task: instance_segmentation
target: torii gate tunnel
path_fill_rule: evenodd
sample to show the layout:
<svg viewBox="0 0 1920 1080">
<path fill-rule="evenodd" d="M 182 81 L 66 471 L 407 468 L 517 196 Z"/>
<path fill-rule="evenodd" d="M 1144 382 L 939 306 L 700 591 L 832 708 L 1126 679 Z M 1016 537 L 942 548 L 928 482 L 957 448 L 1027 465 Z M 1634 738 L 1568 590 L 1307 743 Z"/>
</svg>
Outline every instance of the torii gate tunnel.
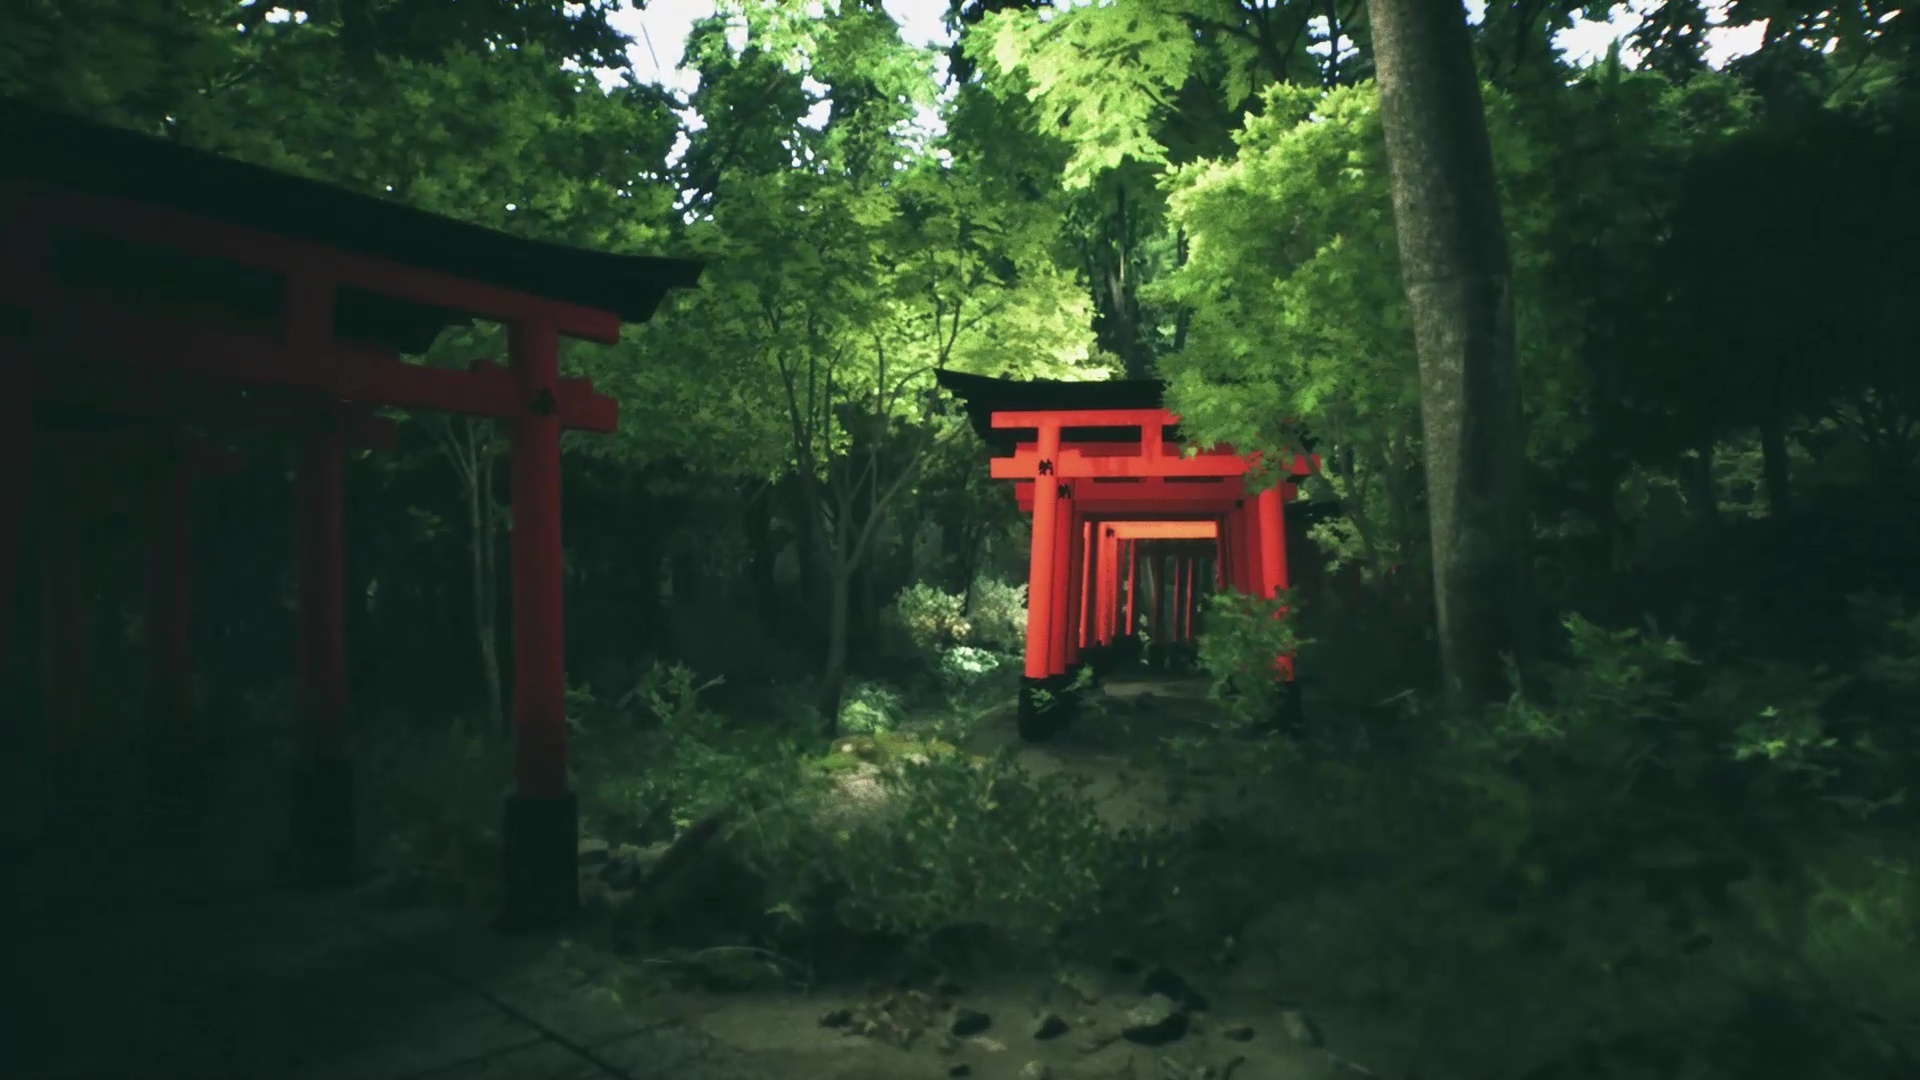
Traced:
<svg viewBox="0 0 1920 1080">
<path fill-rule="evenodd" d="M 1197 449 L 1181 445 L 1175 416 L 1159 404 L 1162 386 L 1145 380 L 1098 383 L 1018 382 L 942 373 L 941 384 L 964 399 L 982 436 L 1007 452 L 990 463 L 993 478 L 1013 481 L 1018 505 L 1032 517 L 1021 720 L 1023 735 L 1040 736 L 1054 725 L 1038 720 L 1036 700 L 1067 690 L 1087 660 L 1144 637 L 1154 654 L 1194 638 L 1204 594 L 1229 589 L 1270 599 L 1288 587 L 1285 505 L 1297 496 L 1297 479 L 1319 467 L 1314 455 L 1296 455 L 1278 484 L 1250 493 L 1246 478 L 1259 462 L 1229 447 Z M 1292 679 L 1291 657 L 1278 657 L 1278 676 Z"/>
</svg>

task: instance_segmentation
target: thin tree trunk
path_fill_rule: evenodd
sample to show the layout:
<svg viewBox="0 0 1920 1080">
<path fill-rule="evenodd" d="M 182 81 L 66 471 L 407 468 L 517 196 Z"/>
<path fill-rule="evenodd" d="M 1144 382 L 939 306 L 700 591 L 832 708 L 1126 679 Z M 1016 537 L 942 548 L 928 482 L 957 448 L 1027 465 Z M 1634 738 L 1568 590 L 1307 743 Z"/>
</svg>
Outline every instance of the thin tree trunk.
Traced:
<svg viewBox="0 0 1920 1080">
<path fill-rule="evenodd" d="M 461 482 L 468 503 L 469 593 L 477 651 L 481 662 L 486 692 L 486 719 L 491 729 L 507 731 L 502 668 L 498 649 L 498 506 L 493 477 L 494 433 L 488 420 L 437 418 L 432 429 Z"/>
<path fill-rule="evenodd" d="M 1521 408 L 1517 377 L 1509 258 L 1471 40 L 1459 0 L 1368 0 L 1403 279 L 1414 321 L 1419 365 L 1437 627 L 1444 687 L 1451 707 L 1464 716 L 1500 695 L 1504 681 L 1503 656 L 1517 654 L 1527 638 L 1527 518 L 1523 506 Z"/>
<path fill-rule="evenodd" d="M 1711 438 L 1706 438 L 1695 448 L 1695 458 L 1684 462 L 1680 471 L 1684 496 L 1701 523 L 1710 530 L 1716 527 L 1719 519 L 1716 484 L 1714 478 L 1714 446 Z"/>
<path fill-rule="evenodd" d="M 852 582 L 852 571 L 843 562 L 834 567 L 829 575 L 830 600 L 827 633 L 827 652 L 817 706 L 821 716 L 822 732 L 825 738 L 832 739 L 838 735 L 838 719 L 844 695 L 847 664 Z"/>
<path fill-rule="evenodd" d="M 1788 455 L 1784 425 L 1777 417 L 1770 417 L 1759 425 L 1763 472 L 1763 481 L 1771 517 L 1778 518 L 1786 516 L 1790 509 L 1791 498 Z"/>
</svg>

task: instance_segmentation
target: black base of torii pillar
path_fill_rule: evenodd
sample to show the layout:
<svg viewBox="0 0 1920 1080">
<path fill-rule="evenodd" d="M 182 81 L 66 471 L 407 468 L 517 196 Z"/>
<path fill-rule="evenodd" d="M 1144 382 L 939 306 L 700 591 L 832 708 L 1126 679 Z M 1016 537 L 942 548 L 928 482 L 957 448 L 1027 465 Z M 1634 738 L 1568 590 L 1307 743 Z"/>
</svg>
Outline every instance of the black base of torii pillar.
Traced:
<svg viewBox="0 0 1920 1080">
<path fill-rule="evenodd" d="M 1025 741 L 1032 742 L 1044 741 L 1056 735 L 1074 720 L 1081 706 L 1082 690 L 1078 687 L 1085 664 L 1076 664 L 1064 674 L 1036 678 L 1022 677 L 1018 699 L 1017 724 L 1018 735 Z"/>
</svg>

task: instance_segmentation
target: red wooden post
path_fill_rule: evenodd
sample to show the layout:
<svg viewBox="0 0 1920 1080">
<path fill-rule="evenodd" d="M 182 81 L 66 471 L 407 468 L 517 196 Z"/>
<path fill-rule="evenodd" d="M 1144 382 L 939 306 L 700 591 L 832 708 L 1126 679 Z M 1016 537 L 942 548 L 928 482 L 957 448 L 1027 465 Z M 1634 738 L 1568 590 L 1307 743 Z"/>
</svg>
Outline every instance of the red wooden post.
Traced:
<svg viewBox="0 0 1920 1080">
<path fill-rule="evenodd" d="M 1260 493 L 1257 504 L 1260 541 L 1260 558 L 1262 570 L 1261 596 L 1271 598 L 1287 586 L 1287 571 L 1285 562 L 1283 513 L 1278 488 L 1267 488 Z"/>
<path fill-rule="evenodd" d="M 510 326 L 510 358 L 520 380 L 524 412 L 515 420 L 512 437 L 511 540 L 514 670 L 515 792 L 508 802 L 503 839 L 508 892 L 502 925 L 511 930 L 544 930 L 568 922 L 578 909 L 578 811 L 568 780 L 563 604 L 563 551 L 561 535 L 561 421 L 557 411 L 558 333 L 552 324 L 519 320 Z"/>
<path fill-rule="evenodd" d="M 1096 579 L 1094 571 L 1099 558 L 1094 539 L 1097 525 L 1091 521 L 1082 521 L 1075 551 L 1078 571 L 1073 574 L 1074 592 L 1070 605 L 1073 625 L 1070 635 L 1069 662 L 1078 662 L 1081 651 L 1094 642 L 1090 641 L 1090 632 L 1093 622 L 1087 615 L 1093 598 L 1091 586 Z"/>
<path fill-rule="evenodd" d="M 1280 489 L 1275 487 L 1261 491 L 1258 506 L 1263 574 L 1263 596 L 1270 598 L 1278 596 L 1287 586 L 1287 574 L 1284 545 L 1284 520 Z M 1287 654 L 1276 658 L 1276 668 L 1284 678 L 1291 680 L 1293 676 L 1293 658 Z"/>
<path fill-rule="evenodd" d="M 1068 671 L 1068 641 L 1071 612 L 1070 587 L 1074 575 L 1072 539 L 1077 532 L 1076 510 L 1071 499 L 1072 482 L 1063 482 L 1068 499 L 1056 515 L 1053 593 L 1053 630 L 1049 653 L 1049 675 L 1062 675 Z"/>
<path fill-rule="evenodd" d="M 194 708 L 191 626 L 192 588 L 191 502 L 194 470 L 184 438 L 176 432 L 169 435 L 152 477 L 146 617 L 143 629 L 148 661 L 147 712 L 149 820 L 163 837 L 192 827 L 199 784 Z"/>
<path fill-rule="evenodd" d="M 1178 557 L 1168 550 L 1169 544 L 1160 540 L 1154 561 L 1160 582 L 1157 608 L 1161 624 L 1160 637 L 1163 643 L 1170 643 L 1177 639 L 1178 629 L 1177 611 L 1179 586 L 1178 579 Z"/>
<path fill-rule="evenodd" d="M 88 600 L 82 559 L 85 530 L 80 509 L 69 504 L 49 507 L 45 546 L 46 600 L 44 606 L 48 663 L 45 697 L 49 742 L 56 755 L 77 751 L 84 734 L 82 730 L 86 710 L 87 664 L 89 649 Z"/>
<path fill-rule="evenodd" d="M 1245 572 L 1245 587 L 1250 596 L 1265 597 L 1261 530 L 1257 512 L 1257 498 L 1249 500 L 1240 510 L 1240 534 L 1244 548 Z"/>
<path fill-rule="evenodd" d="M 1180 557 L 1180 603 L 1178 636 L 1181 641 L 1191 641 L 1191 617 L 1194 593 L 1194 574 L 1195 564 L 1192 556 L 1188 554 Z"/>
<path fill-rule="evenodd" d="M 343 512 L 344 452 L 342 433 L 330 426 L 306 435 L 301 451 L 298 498 L 300 506 L 300 669 L 303 712 L 310 752 L 317 757 L 344 757 L 349 751 L 345 717 L 344 601 L 345 583 Z"/>
<path fill-rule="evenodd" d="M 1166 561 L 1164 553 L 1156 543 L 1142 542 L 1150 553 L 1148 560 L 1150 575 L 1148 586 L 1151 604 L 1148 631 L 1153 649 L 1158 649 L 1163 645 L 1165 637 L 1166 577 Z"/>
<path fill-rule="evenodd" d="M 24 349 L 0 335 L 0 683 L 11 671 L 13 632 L 18 609 L 20 556 L 28 506 L 32 496 L 34 437 L 33 407 L 35 398 L 32 367 Z"/>
<path fill-rule="evenodd" d="M 190 739 L 195 720 L 191 628 L 193 570 L 191 536 L 191 506 L 194 469 L 177 437 L 157 471 L 151 527 L 144 636 L 148 662 L 147 711 L 150 724 L 149 734 L 157 740 Z"/>
<path fill-rule="evenodd" d="M 1100 644 L 1111 645 L 1116 635 L 1116 616 L 1119 609 L 1119 561 L 1124 558 L 1125 544 L 1117 539 L 1111 525 L 1103 522 L 1100 527 L 1100 577 L 1097 622 Z"/>
<path fill-rule="evenodd" d="M 1030 680 L 1044 679 L 1048 674 L 1052 633 L 1051 601 L 1053 597 L 1054 551 L 1059 484 L 1054 472 L 1059 453 L 1060 430 L 1056 421 L 1042 424 L 1037 437 L 1038 473 L 1035 478 L 1028 589 L 1028 618 L 1026 632 L 1024 674 Z"/>
<path fill-rule="evenodd" d="M 1125 556 L 1127 568 L 1127 590 L 1125 610 L 1126 618 L 1125 636 L 1131 637 L 1137 634 L 1138 629 L 1136 619 L 1135 599 L 1137 575 L 1137 544 L 1130 540 L 1125 542 Z"/>
<path fill-rule="evenodd" d="M 346 722 L 344 635 L 345 572 L 343 514 L 344 434 L 330 421 L 304 435 L 297 484 L 299 619 L 298 669 L 303 732 L 302 759 L 296 764 L 291 833 L 296 882 L 311 888 L 334 888 L 350 883 L 354 875 L 356 842 L 351 747 Z"/>
<path fill-rule="evenodd" d="M 1120 598 L 1119 585 L 1122 569 L 1123 550 L 1108 533 L 1110 523 L 1103 521 L 1096 525 L 1096 541 L 1099 551 L 1098 575 L 1096 586 L 1095 634 L 1100 644 L 1104 646 L 1112 643 Z"/>
</svg>

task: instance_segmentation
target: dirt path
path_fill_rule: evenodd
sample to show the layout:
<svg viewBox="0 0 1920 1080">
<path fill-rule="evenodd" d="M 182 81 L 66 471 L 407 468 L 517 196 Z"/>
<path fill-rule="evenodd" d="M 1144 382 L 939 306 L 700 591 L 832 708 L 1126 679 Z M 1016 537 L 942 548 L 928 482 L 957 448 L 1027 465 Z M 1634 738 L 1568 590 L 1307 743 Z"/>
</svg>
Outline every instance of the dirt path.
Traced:
<svg viewBox="0 0 1920 1080">
<path fill-rule="evenodd" d="M 368 896 L 299 897 L 229 882 L 197 892 L 169 884 L 165 865 L 123 862 L 117 857 L 84 891 L 85 907 L 50 897 L 15 922 L 0 1074 L 36 1077 L 224 1077 L 365 1080 L 911 1080 L 974 1076 L 984 1080 L 1303 1080 L 1364 1075 L 1322 1046 L 1315 1019 L 1272 999 L 1259 979 L 1136 970 L 1079 968 L 941 983 L 734 992 L 635 992 L 630 976 L 651 961 L 564 939 L 512 940 L 493 934 L 475 914 L 443 910 L 381 911 Z M 1205 718 L 1197 684 L 1125 680 L 1105 686 L 1100 705 L 1053 743 L 1016 750 L 1022 768 L 1081 776 L 1108 820 L 1117 825 L 1174 814 L 1163 781 L 1135 765 L 1160 737 Z M 1010 712 L 987 716 L 967 747 L 976 753 L 1017 744 Z"/>
</svg>

